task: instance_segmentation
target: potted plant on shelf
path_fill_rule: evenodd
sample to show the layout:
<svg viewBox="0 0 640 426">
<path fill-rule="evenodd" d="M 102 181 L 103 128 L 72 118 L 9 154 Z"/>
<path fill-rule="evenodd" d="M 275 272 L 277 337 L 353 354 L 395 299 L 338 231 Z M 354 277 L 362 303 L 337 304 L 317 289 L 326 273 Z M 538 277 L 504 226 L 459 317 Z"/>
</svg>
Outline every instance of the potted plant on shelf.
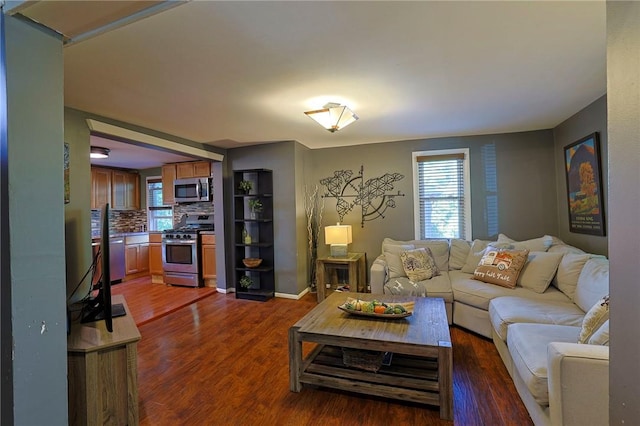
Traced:
<svg viewBox="0 0 640 426">
<path fill-rule="evenodd" d="M 253 283 L 253 281 L 250 276 L 246 275 L 242 275 L 239 281 L 240 285 L 240 286 L 246 289 L 248 289 Z"/>
<path fill-rule="evenodd" d="M 243 180 L 239 182 L 239 189 L 242 193 L 247 194 L 251 191 L 252 187 L 252 183 L 251 181 Z"/>
<path fill-rule="evenodd" d="M 260 199 L 256 198 L 255 198 L 248 200 L 249 209 L 250 207 L 251 217 L 253 219 L 255 219 L 259 213 L 261 213 L 263 209 L 263 205 Z"/>
</svg>

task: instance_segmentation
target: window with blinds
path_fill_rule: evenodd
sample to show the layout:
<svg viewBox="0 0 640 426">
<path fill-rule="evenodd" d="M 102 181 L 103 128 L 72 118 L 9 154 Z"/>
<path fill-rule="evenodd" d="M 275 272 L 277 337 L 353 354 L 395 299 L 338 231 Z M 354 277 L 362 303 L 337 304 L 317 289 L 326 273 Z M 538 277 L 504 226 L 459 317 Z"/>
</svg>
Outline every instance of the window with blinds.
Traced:
<svg viewBox="0 0 640 426">
<path fill-rule="evenodd" d="M 147 178 L 147 207 L 148 229 L 150 231 L 161 231 L 173 228 L 173 206 L 164 206 L 162 191 L 162 182 L 161 178 Z"/>
<path fill-rule="evenodd" d="M 470 184 L 469 179 L 468 149 L 454 150 L 426 151 L 413 153 L 414 166 L 415 234 L 417 239 L 436 238 L 458 238 L 471 239 Z"/>
</svg>

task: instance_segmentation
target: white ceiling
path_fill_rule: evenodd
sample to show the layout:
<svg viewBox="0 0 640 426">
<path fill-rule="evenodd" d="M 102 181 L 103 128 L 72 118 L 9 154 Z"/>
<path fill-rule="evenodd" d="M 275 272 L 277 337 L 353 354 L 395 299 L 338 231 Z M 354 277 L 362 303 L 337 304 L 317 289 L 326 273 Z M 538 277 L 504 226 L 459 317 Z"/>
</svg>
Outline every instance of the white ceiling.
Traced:
<svg viewBox="0 0 640 426">
<path fill-rule="evenodd" d="M 317 148 L 434 137 L 511 132 L 552 128 L 606 93 L 606 34 L 605 1 L 550 1 L 350 2 L 192 1 L 64 47 L 65 105 L 206 144 L 227 148 L 274 141 L 295 140 L 311 148 Z M 338 133 L 329 133 L 302 113 L 317 108 L 329 101 L 346 103 L 361 119 Z"/>
</svg>

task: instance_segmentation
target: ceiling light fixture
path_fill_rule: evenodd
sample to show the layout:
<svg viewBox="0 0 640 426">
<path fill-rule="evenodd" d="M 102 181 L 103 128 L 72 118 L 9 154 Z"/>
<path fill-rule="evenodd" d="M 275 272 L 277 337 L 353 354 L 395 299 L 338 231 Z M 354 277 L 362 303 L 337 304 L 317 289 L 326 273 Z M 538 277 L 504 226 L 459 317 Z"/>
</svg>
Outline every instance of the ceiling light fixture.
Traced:
<svg viewBox="0 0 640 426">
<path fill-rule="evenodd" d="M 101 159 L 108 158 L 110 151 L 108 148 L 98 147 L 93 147 L 92 145 L 90 152 L 90 158 L 99 159 Z"/>
<path fill-rule="evenodd" d="M 333 133 L 358 120 L 358 116 L 346 106 L 335 103 L 327 103 L 322 109 L 304 112 L 305 114 L 314 120 L 326 129 Z"/>
</svg>

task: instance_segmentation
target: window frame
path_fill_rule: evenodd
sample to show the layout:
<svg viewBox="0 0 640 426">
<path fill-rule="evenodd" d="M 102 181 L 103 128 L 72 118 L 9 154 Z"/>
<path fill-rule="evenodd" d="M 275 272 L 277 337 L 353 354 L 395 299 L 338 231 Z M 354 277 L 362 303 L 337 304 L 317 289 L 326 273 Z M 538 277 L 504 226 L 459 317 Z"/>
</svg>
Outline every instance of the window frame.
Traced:
<svg viewBox="0 0 640 426">
<path fill-rule="evenodd" d="M 463 167 L 463 174 L 464 220 L 464 234 L 457 237 L 448 237 L 451 238 L 459 238 L 467 240 L 472 240 L 471 192 L 470 169 L 469 148 L 459 148 L 457 149 L 429 150 L 412 152 L 413 189 L 414 205 L 414 239 L 421 239 L 420 230 L 421 230 L 420 203 L 420 191 L 418 175 L 418 157 L 433 157 L 464 154 Z M 428 239 L 433 237 L 424 237 Z"/>
<path fill-rule="evenodd" d="M 146 209 L 147 211 L 147 231 L 155 231 L 159 232 L 160 230 L 156 229 L 152 229 L 152 215 L 154 219 L 157 216 L 150 214 L 154 210 L 170 210 L 171 225 L 171 229 L 174 223 L 174 209 L 172 205 L 155 206 L 151 206 L 149 202 L 149 184 L 158 182 L 162 183 L 162 176 L 147 176 L 145 183 Z"/>
</svg>

